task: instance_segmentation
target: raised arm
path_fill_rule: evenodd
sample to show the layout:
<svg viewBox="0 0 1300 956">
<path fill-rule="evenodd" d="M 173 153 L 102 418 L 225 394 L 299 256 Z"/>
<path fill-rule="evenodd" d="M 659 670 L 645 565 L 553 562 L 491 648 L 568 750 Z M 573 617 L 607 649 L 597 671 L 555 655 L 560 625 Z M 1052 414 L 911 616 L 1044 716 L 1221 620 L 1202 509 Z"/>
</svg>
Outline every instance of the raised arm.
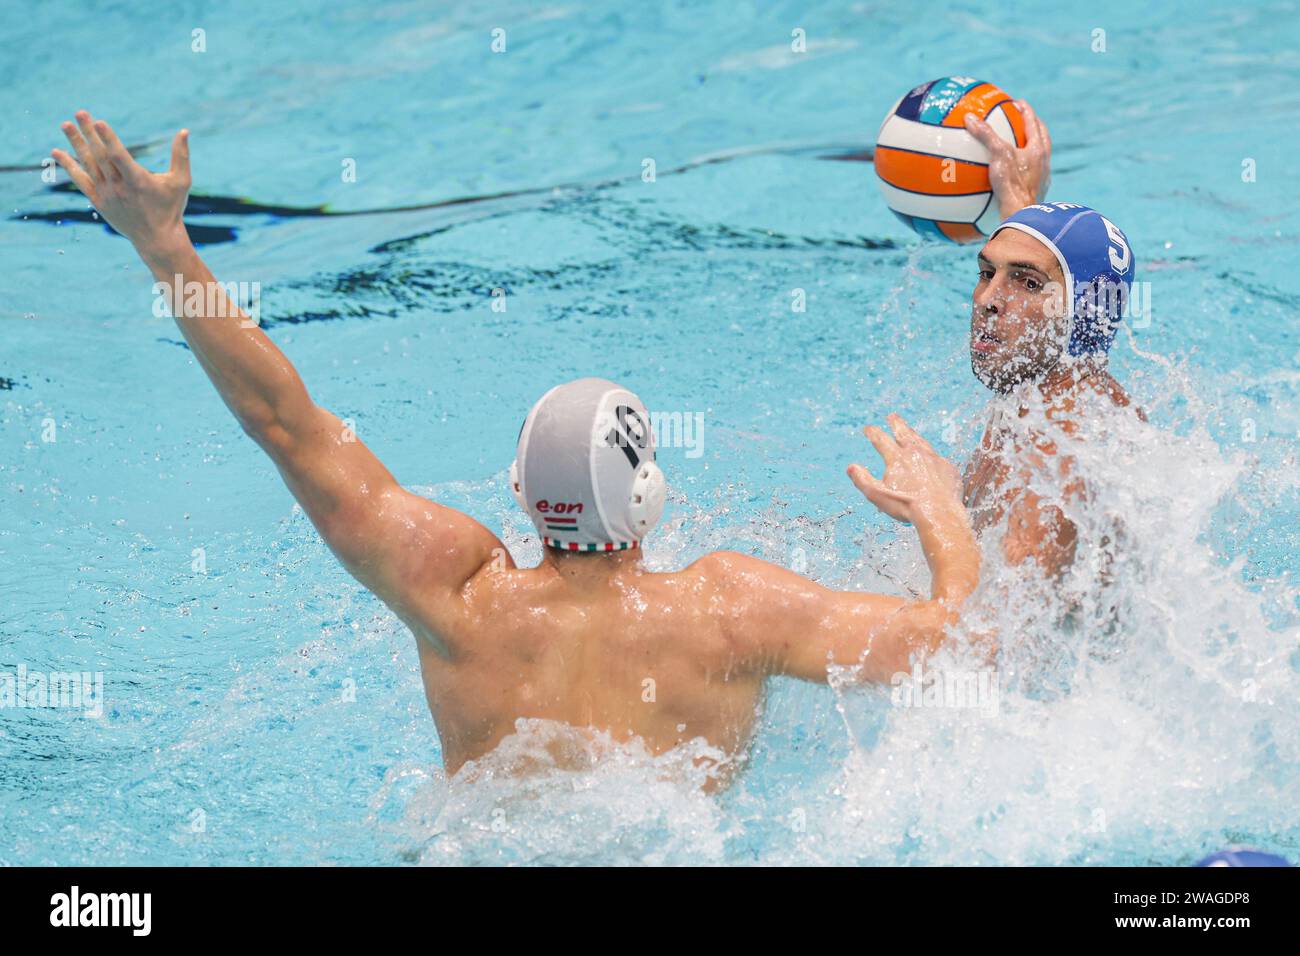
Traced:
<svg viewBox="0 0 1300 956">
<path fill-rule="evenodd" d="M 472 518 L 403 490 L 374 454 L 331 413 L 313 403 L 298 373 L 269 337 L 229 298 L 193 248 L 182 221 L 190 183 L 188 130 L 179 131 L 173 142 L 170 171 L 153 175 L 134 161 L 108 124 L 80 111 L 62 127 L 78 158 L 56 149 L 51 153 L 109 224 L 130 241 L 172 301 L 185 303 L 175 319 L 194 355 L 245 432 L 265 450 L 324 539 L 351 573 L 390 605 L 419 634 L 415 621 L 437 620 L 440 602 L 448 602 L 464 583 L 497 554 L 509 560 L 496 537 Z M 202 288 L 203 296 L 171 296 L 177 280 L 187 289 Z"/>
<path fill-rule="evenodd" d="M 979 552 L 961 497 L 958 471 L 897 416 L 889 417 L 895 436 L 873 426 L 865 431 L 886 462 L 885 476 L 878 480 L 860 465 L 849 466 L 850 478 L 875 506 L 897 520 L 909 522 L 916 528 L 933 580 L 929 599 L 911 599 L 867 593 L 834 591 L 761 559 L 725 552 L 709 557 L 709 572 L 733 598 L 728 624 L 742 655 L 765 673 L 784 674 L 808 680 L 826 681 L 828 665 L 861 666 L 860 679 L 887 682 L 895 673 L 909 671 L 912 655 L 932 653 L 944 641 L 946 629 L 957 620 L 960 606 L 978 584 Z"/>
</svg>

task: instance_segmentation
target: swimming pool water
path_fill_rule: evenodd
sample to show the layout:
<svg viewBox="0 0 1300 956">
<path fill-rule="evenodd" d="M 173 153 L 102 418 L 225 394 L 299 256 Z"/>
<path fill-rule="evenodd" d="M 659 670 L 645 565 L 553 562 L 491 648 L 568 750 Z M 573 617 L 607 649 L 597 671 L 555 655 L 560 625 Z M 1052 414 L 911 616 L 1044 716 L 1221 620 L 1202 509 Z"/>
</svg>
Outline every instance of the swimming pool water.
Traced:
<svg viewBox="0 0 1300 956">
<path fill-rule="evenodd" d="M 0 672 L 102 671 L 104 716 L 37 708 L 0 710 L 0 864 L 495 862 L 1184 864 L 1230 841 L 1300 857 L 1300 621 L 1297 616 L 1300 168 L 1300 13 L 1294 3 L 1178 7 L 949 4 L 923 16 L 891 4 L 337 4 L 234 3 L 148 11 L 80 3 L 3 9 L 0 98 L 7 118 L 0 228 Z M 338 567 L 265 460 L 226 412 L 167 318 L 154 317 L 150 278 L 126 242 L 81 215 L 85 200 L 42 182 L 39 167 L 66 116 L 83 106 L 106 118 L 158 168 L 175 128 L 192 129 L 194 216 L 218 278 L 260 283 L 262 320 L 323 404 L 348 419 L 401 480 L 498 528 L 523 561 L 541 553 L 504 483 L 521 417 L 556 381 L 596 373 L 633 387 L 653 410 L 704 416 L 702 454 L 661 450 L 673 497 L 646 560 L 667 569 L 724 546 L 801 567 L 823 582 L 893 591 L 926 583 L 918 549 L 861 500 L 842 473 L 848 460 L 872 461 L 858 429 L 896 410 L 958 460 L 975 446 L 991 399 L 969 374 L 966 339 L 974 250 L 921 244 L 880 203 L 870 164 L 840 159 L 869 147 L 883 112 L 910 85 L 952 72 L 984 77 L 1033 102 L 1055 139 L 1052 197 L 1095 206 L 1127 230 L 1152 298 L 1151 324 L 1119 335 L 1114 371 L 1151 415 L 1150 427 L 1100 420 L 1078 454 L 1097 496 L 1074 517 L 1093 546 L 1119 520 L 1125 531 L 1116 625 L 1098 625 L 1088 590 L 1066 625 L 1055 594 L 990 556 L 972 616 L 1004 635 L 1006 684 L 996 714 L 891 708 L 889 691 L 774 683 L 740 782 L 716 799 L 693 787 L 689 751 L 655 759 L 615 749 L 586 770 L 515 779 L 495 773 L 559 727 L 522 728 L 472 783 L 444 778 L 408 632 Z M 806 30 L 807 53 L 790 52 L 793 29 Z"/>
</svg>

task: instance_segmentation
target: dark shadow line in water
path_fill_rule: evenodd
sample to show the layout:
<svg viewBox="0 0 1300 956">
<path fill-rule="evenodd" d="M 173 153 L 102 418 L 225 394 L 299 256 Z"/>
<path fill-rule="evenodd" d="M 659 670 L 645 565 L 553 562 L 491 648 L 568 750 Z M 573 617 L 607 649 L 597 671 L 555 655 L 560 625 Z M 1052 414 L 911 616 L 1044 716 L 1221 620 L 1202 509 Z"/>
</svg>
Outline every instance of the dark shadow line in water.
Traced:
<svg viewBox="0 0 1300 956">
<path fill-rule="evenodd" d="M 32 164 L 14 164 L 0 165 L 0 173 L 41 172 L 48 167 L 44 165 L 44 161 L 53 157 L 42 157 L 42 163 Z M 160 139 L 126 147 L 127 151 L 133 158 L 151 152 L 159 146 L 170 144 L 170 140 L 164 140 Z M 63 148 L 67 148 L 66 144 Z"/>
<path fill-rule="evenodd" d="M 86 223 L 98 225 L 111 235 L 120 235 L 92 209 L 84 209 L 65 212 L 29 213 L 10 216 L 11 221 L 17 219 L 50 222 L 60 226 L 64 223 Z M 184 225 L 191 240 L 195 246 L 210 245 L 231 242 L 237 240 L 237 231 L 234 227 L 203 225 L 185 221 Z M 185 213 L 189 213 L 190 208 L 188 204 Z"/>
<path fill-rule="evenodd" d="M 425 211 L 550 193 L 600 191 L 641 180 L 641 173 L 583 183 L 570 183 L 459 197 L 427 203 L 372 209 L 336 211 L 322 205 L 304 207 L 261 203 L 237 197 L 191 193 L 184 216 L 220 215 L 225 216 L 269 216 L 274 219 L 366 216 Z M 829 150 L 852 150 L 846 155 L 820 155 L 818 159 L 863 158 L 870 159 L 871 153 L 858 147 L 786 146 L 743 148 L 703 157 L 657 173 L 656 177 L 678 175 L 698 168 L 761 155 L 794 155 Z M 10 216 L 11 220 L 49 222 L 87 222 L 100 224 L 116 234 L 92 209 L 43 212 L 17 212 Z M 187 222 L 186 227 L 196 245 L 230 242 L 237 239 L 237 230 L 232 227 L 195 226 Z M 47 191 L 59 194 L 80 194 L 71 181 L 48 186 Z"/>
<path fill-rule="evenodd" d="M 308 217 L 346 214 L 329 212 L 324 206 L 302 207 L 253 203 L 242 198 L 191 193 L 187 202 L 185 213 L 189 215 L 270 215 L 281 218 Z M 80 216 L 91 217 L 94 210 L 84 209 L 66 213 L 41 213 L 15 214 L 11 219 L 23 218 L 47 220 L 57 216 L 71 219 Z M 47 187 L 46 192 L 81 196 L 79 189 L 72 182 L 63 182 Z"/>
</svg>

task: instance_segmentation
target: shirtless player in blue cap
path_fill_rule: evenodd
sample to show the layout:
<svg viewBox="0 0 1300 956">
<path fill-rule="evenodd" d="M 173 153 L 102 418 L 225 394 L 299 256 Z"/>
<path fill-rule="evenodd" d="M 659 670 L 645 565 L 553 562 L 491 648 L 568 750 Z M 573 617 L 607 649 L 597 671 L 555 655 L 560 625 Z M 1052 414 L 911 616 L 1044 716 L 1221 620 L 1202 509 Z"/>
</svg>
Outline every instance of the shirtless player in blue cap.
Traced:
<svg viewBox="0 0 1300 956">
<path fill-rule="evenodd" d="M 990 390 L 1016 396 L 1021 419 L 1035 407 L 1066 436 L 1077 433 L 1077 417 L 1089 396 L 1120 406 L 1129 406 L 1129 398 L 1107 369 L 1107 355 L 1122 317 L 1137 266 L 1126 234 L 1096 210 L 1070 202 L 1035 202 L 1047 193 L 1051 144 L 1046 128 L 1024 101 L 1016 104 L 1026 116 L 1027 144 L 1022 150 L 1006 143 L 983 121 L 968 116 L 966 128 L 991 151 L 990 179 L 1004 219 L 978 254 L 979 276 L 972 298 L 970 349 L 972 373 Z M 1060 468 L 1067 496 L 1083 495 L 1083 484 L 1071 475 L 1071 461 L 1058 455 L 1055 442 L 1039 428 L 1030 430 L 1032 448 L 1018 447 L 1013 432 L 995 414 L 965 472 L 963 493 L 978 532 L 1005 521 L 1004 554 L 1013 565 L 1033 557 L 1048 574 L 1058 574 L 1074 560 L 1078 531 L 1057 505 L 1047 503 L 1028 487 L 1034 468 Z"/>
</svg>

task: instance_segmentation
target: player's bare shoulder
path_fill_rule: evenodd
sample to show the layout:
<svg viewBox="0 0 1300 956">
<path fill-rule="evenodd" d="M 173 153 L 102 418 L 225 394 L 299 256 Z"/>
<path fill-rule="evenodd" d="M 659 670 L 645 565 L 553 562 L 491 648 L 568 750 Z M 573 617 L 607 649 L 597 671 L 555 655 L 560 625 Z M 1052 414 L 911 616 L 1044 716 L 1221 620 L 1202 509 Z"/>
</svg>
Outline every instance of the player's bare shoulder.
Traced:
<svg viewBox="0 0 1300 956">
<path fill-rule="evenodd" d="M 752 587 L 764 583 L 775 567 L 762 559 L 734 551 L 714 551 L 699 558 L 680 573 L 696 580 L 701 587 L 713 589 L 729 596 L 738 596 L 747 586 Z"/>
<path fill-rule="evenodd" d="M 745 645 L 761 645 L 764 639 L 764 623 L 773 616 L 779 616 L 795 606 L 802 606 L 815 597 L 816 585 L 803 576 L 757 557 L 733 551 L 717 551 L 704 556 L 683 571 L 694 582 L 701 605 L 712 619 Z"/>
</svg>

